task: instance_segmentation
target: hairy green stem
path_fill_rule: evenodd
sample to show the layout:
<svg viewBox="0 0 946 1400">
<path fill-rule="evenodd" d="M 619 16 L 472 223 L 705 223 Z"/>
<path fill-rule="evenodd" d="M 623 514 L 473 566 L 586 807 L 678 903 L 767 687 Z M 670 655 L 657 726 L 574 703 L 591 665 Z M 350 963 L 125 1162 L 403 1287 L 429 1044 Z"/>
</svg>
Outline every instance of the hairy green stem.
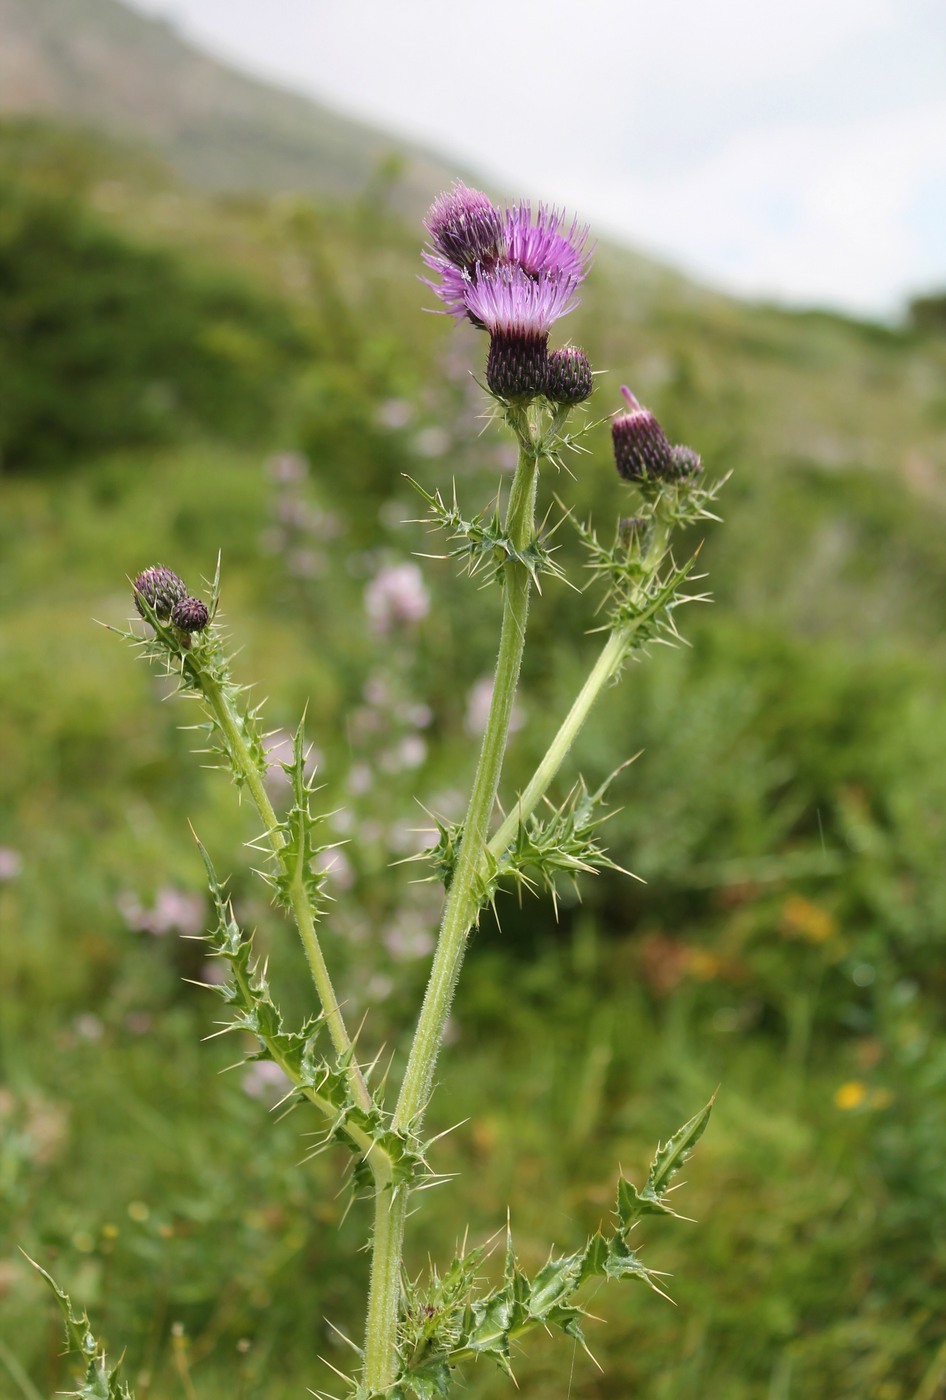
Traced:
<svg viewBox="0 0 946 1400">
<path fill-rule="evenodd" d="M 633 643 L 634 636 L 649 614 L 643 613 L 632 621 L 613 630 L 566 716 L 514 808 L 507 816 L 490 841 L 488 847 L 490 854 L 498 860 L 513 841 L 519 828 L 530 816 L 544 796 L 559 770 L 599 695 L 619 674 Z M 649 572 L 657 568 L 666 549 L 669 530 L 663 523 L 658 523 L 643 565 Z"/>
<path fill-rule="evenodd" d="M 611 633 L 594 667 L 585 681 L 572 706 L 519 799 L 489 842 L 488 849 L 497 860 L 512 843 L 519 828 L 533 812 L 553 781 L 600 693 L 620 671 L 636 628 L 635 624 L 630 624 Z"/>
<path fill-rule="evenodd" d="M 473 784 L 457 860 L 445 906 L 439 938 L 392 1125 L 396 1132 L 418 1131 L 430 1095 L 437 1059 L 470 931 L 479 912 L 481 881 L 485 872 L 487 834 L 496 798 L 523 652 L 530 594 L 530 577 L 525 565 L 511 559 L 503 565 L 503 617 L 491 704 Z M 396 1336 L 399 1311 L 401 1261 L 408 1192 L 404 1189 L 377 1194 L 363 1380 L 369 1394 L 383 1393 L 395 1380 L 397 1372 Z M 505 529 L 516 549 L 525 550 L 534 532 L 538 450 L 524 410 L 517 410 L 509 418 L 519 442 L 519 458 L 507 508 Z"/>
<path fill-rule="evenodd" d="M 530 591 L 530 574 L 522 564 L 508 561 L 504 566 L 504 604 L 502 628 L 490 709 L 463 829 L 463 834 L 445 908 L 436 952 L 395 1114 L 394 1129 L 403 1131 L 421 1120 L 429 1097 L 435 1065 L 466 946 L 467 935 L 481 907 L 477 885 L 484 872 L 484 852 L 489 823 L 494 808 L 523 652 Z M 524 549 L 533 533 L 536 471 L 535 455 L 522 448 L 507 513 L 506 529 L 517 548 Z"/>
</svg>

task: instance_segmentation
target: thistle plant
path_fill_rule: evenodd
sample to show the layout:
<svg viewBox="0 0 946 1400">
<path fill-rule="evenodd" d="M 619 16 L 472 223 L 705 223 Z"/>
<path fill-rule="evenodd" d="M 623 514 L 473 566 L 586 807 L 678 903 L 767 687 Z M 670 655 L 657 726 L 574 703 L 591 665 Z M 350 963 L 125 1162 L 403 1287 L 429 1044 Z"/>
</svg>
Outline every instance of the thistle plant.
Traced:
<svg viewBox="0 0 946 1400">
<path fill-rule="evenodd" d="M 428 981 L 399 1087 L 387 1083 L 347 1022 L 319 932 L 332 915 L 324 886 L 332 831 L 319 807 L 302 722 L 284 753 L 288 798 L 277 812 L 266 784 L 267 746 L 261 710 L 235 678 L 220 622 L 220 566 L 204 600 L 163 564 L 145 568 L 133 582 L 133 601 L 141 621 L 122 634 L 145 659 L 176 680 L 180 695 L 198 702 L 199 749 L 226 771 L 257 812 L 262 877 L 300 938 L 313 984 L 312 1012 L 300 1025 L 288 1026 L 272 994 L 265 967 L 236 916 L 212 854 L 201 845 L 215 916 L 206 941 L 227 974 L 210 989 L 222 998 L 225 1030 L 237 1032 L 251 1059 L 274 1062 L 288 1079 L 290 1101 L 306 1106 L 320 1127 L 322 1144 L 338 1144 L 348 1155 L 348 1188 L 371 1203 L 370 1278 L 364 1335 L 352 1340 L 357 1362 L 339 1384 L 349 1400 L 435 1400 L 446 1395 L 464 1365 L 485 1357 L 511 1376 L 516 1352 L 530 1330 L 558 1330 L 585 1346 L 583 1287 L 590 1279 L 634 1279 L 662 1292 L 660 1278 L 631 1248 L 631 1232 L 645 1216 L 674 1216 L 670 1186 L 706 1126 L 709 1104 L 659 1146 L 642 1186 L 618 1175 L 612 1216 L 595 1233 L 531 1274 L 520 1262 L 507 1224 L 499 1282 L 484 1283 L 485 1244 L 432 1264 L 426 1277 L 412 1278 L 405 1265 L 405 1232 L 420 1191 L 442 1181 L 426 1120 L 445 1028 L 471 934 L 504 891 L 547 893 L 554 902 L 563 882 L 622 867 L 602 842 L 607 795 L 617 772 L 593 789 L 575 772 L 562 777 L 569 754 L 596 701 L 652 642 L 675 642 L 677 610 L 688 601 L 696 556 L 677 561 L 671 544 L 677 529 L 710 519 L 717 488 L 706 484 L 696 451 L 670 442 L 656 418 L 623 388 L 624 408 L 610 417 L 614 462 L 627 491 L 626 511 L 607 525 L 579 520 L 559 497 L 570 457 L 594 463 L 584 438 L 599 423 L 586 410 L 595 382 L 586 352 L 572 344 L 549 350 L 551 328 L 575 307 L 592 258 L 587 229 L 546 206 L 497 208 L 485 195 L 459 184 L 436 200 L 426 219 L 425 281 L 445 314 L 476 326 L 487 338 L 484 391 L 495 427 L 512 435 L 519 457 L 510 483 L 495 501 L 466 510 L 447 483 L 415 483 L 425 521 L 462 572 L 501 594 L 502 616 L 488 717 L 462 821 L 436 817 L 436 838 L 420 858 L 443 889 L 441 917 Z M 554 590 L 572 583 L 590 594 L 589 628 L 602 638 L 597 657 L 522 790 L 500 790 L 531 605 L 555 606 Z M 88 1362 L 82 1396 L 128 1396 L 85 1319 L 57 1287 L 71 1341 Z M 586 555 L 582 576 L 570 582 L 552 536 L 572 528 Z M 539 514 L 539 485 L 551 498 L 548 514 Z"/>
</svg>

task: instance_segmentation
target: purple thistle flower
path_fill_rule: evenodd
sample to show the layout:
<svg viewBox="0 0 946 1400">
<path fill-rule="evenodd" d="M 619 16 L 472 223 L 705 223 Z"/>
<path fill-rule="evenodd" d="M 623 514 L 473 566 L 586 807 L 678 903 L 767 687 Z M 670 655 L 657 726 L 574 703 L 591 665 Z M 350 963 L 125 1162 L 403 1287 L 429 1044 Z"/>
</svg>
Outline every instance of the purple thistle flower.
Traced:
<svg viewBox="0 0 946 1400">
<path fill-rule="evenodd" d="M 445 305 L 445 313 L 461 318 L 469 318 L 482 330 L 483 326 L 468 309 L 466 302 L 467 291 L 472 283 L 472 274 L 459 269 L 445 259 L 434 254 L 425 249 L 421 255 L 423 260 L 431 270 L 440 277 L 439 283 L 427 278 L 420 278 Z"/>
<path fill-rule="evenodd" d="M 488 267 L 497 261 L 503 251 L 504 222 L 502 214 L 493 205 L 486 195 L 457 181 L 452 191 L 439 195 L 423 221 L 436 251 L 453 268 L 472 273 L 477 266 Z"/>
<path fill-rule="evenodd" d="M 533 224 L 530 204 L 526 202 L 507 210 L 505 224 L 505 256 L 508 261 L 519 265 L 531 276 L 554 273 L 570 278 L 576 288 L 586 276 L 592 251 L 588 246 L 589 226 L 579 226 L 576 217 L 567 233 L 561 232 L 565 217 L 564 213 L 540 204 Z"/>
<path fill-rule="evenodd" d="M 553 322 L 571 311 L 578 304 L 574 294 L 577 284 L 573 277 L 557 270 L 548 270 L 534 277 L 517 264 L 501 263 L 490 271 L 479 269 L 477 277 L 468 279 L 464 299 L 467 308 L 491 333 L 532 337 L 547 336 Z"/>
<path fill-rule="evenodd" d="M 540 204 L 533 223 L 531 206 L 527 201 L 500 214 L 485 196 L 458 183 L 450 194 L 439 195 L 424 221 L 434 247 L 422 250 L 423 260 L 440 281 L 422 278 L 444 304 L 446 313 L 471 320 L 477 327 L 493 330 L 490 315 L 507 329 L 510 316 L 524 312 L 531 321 L 534 313 L 548 309 L 548 325 L 578 304 L 574 294 L 586 274 L 590 257 L 587 228 L 576 221 L 563 233 L 564 214 Z M 528 293 L 528 282 L 544 288 L 537 296 Z"/>
</svg>

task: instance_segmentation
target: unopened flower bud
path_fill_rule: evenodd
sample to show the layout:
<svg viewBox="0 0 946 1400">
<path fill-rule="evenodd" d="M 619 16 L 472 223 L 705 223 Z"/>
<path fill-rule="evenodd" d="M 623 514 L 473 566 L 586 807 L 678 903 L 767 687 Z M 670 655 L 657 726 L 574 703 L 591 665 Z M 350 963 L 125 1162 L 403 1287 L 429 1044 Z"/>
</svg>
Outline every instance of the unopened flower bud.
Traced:
<svg viewBox="0 0 946 1400">
<path fill-rule="evenodd" d="M 186 586 L 179 576 L 170 570 L 160 565 L 147 568 L 134 580 L 133 588 L 135 605 L 140 617 L 147 618 L 143 602 L 148 605 L 160 621 L 167 621 L 175 605 L 186 597 Z"/>
<path fill-rule="evenodd" d="M 549 352 L 545 395 L 551 402 L 562 405 L 575 405 L 589 398 L 593 390 L 593 380 L 591 367 L 586 355 L 580 348 L 569 346 Z"/>
<path fill-rule="evenodd" d="M 663 429 L 653 414 L 642 407 L 627 387 L 622 387 L 621 392 L 628 405 L 628 412 L 615 417 L 612 423 L 612 437 L 616 464 L 619 475 L 625 480 L 635 482 L 665 479 L 671 475 L 673 466 L 671 445 Z"/>
<path fill-rule="evenodd" d="M 505 400 L 523 402 L 531 400 L 545 392 L 548 366 L 547 333 L 498 330 L 491 334 L 486 373 L 487 384 L 493 394 Z"/>
<path fill-rule="evenodd" d="M 207 606 L 199 599 L 192 597 L 186 597 L 175 604 L 170 617 L 170 621 L 177 629 L 188 634 L 202 631 L 207 626 L 209 619 L 209 612 Z"/>
<path fill-rule="evenodd" d="M 671 452 L 671 469 L 668 474 L 673 480 L 690 481 L 697 477 L 702 472 L 702 463 L 699 454 L 693 449 L 685 445 L 674 445 Z"/>
<path fill-rule="evenodd" d="M 649 522 L 641 516 L 621 518 L 618 525 L 618 534 L 621 541 L 629 547 L 640 545 L 649 531 Z"/>
</svg>

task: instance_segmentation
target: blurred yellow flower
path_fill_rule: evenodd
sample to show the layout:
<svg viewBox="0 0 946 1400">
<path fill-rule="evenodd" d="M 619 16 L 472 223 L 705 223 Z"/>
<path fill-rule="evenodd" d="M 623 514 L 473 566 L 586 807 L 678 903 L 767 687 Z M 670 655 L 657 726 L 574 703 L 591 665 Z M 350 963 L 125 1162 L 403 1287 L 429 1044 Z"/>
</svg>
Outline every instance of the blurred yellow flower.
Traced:
<svg viewBox="0 0 946 1400">
<path fill-rule="evenodd" d="M 833 1097 L 836 1106 L 843 1111 L 849 1111 L 858 1107 L 865 1101 L 867 1094 L 867 1087 L 862 1081 L 852 1080 L 841 1084 L 836 1090 Z"/>
<path fill-rule="evenodd" d="M 812 943 L 823 943 L 832 937 L 837 931 L 837 922 L 829 912 L 804 897 L 796 895 L 788 898 L 784 903 L 782 912 L 785 931 L 791 936 L 799 936 Z"/>
<path fill-rule="evenodd" d="M 711 981 L 718 977 L 722 969 L 723 965 L 721 957 L 711 950 L 697 947 L 689 947 L 687 951 L 686 963 L 688 972 L 699 981 Z"/>
</svg>

